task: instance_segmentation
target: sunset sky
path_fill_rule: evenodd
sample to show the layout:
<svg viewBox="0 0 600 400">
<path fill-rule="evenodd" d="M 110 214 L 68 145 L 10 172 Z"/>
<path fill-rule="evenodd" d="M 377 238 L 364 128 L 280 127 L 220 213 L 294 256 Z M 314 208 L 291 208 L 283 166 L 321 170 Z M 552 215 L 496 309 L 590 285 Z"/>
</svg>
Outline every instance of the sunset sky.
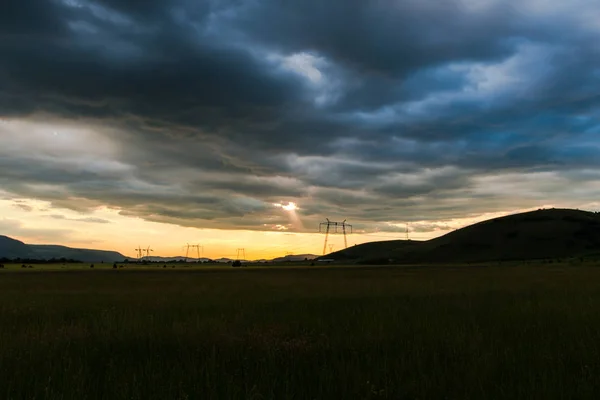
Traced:
<svg viewBox="0 0 600 400">
<path fill-rule="evenodd" d="M 345 219 L 355 227 L 348 244 L 403 237 L 408 223 L 411 239 L 428 239 L 484 218 L 543 207 L 567 207 L 600 210 L 600 2 L 596 0 L 551 1 L 547 0 L 209 0 L 9 0 L 0 13 L 0 233 L 28 242 L 116 250 L 133 257 L 137 246 L 154 248 L 153 255 L 180 256 L 186 243 L 204 245 L 204 257 L 233 257 L 241 247 L 252 260 L 294 253 L 322 253 L 324 236 L 317 233 L 320 221 Z M 338 235 L 330 241 L 338 251 L 344 242 Z"/>
</svg>

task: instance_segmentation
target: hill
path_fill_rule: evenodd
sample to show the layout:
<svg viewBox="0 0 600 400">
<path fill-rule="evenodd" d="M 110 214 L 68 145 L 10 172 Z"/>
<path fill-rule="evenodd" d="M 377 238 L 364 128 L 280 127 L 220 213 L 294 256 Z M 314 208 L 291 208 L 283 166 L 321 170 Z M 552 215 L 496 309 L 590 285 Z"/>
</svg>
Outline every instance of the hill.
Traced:
<svg viewBox="0 0 600 400">
<path fill-rule="evenodd" d="M 408 240 L 392 240 L 390 241 L 383 241 L 371 242 L 353 246 L 346 249 L 335 252 L 319 258 L 322 259 L 333 259 L 337 261 L 376 261 L 380 259 L 382 261 L 389 259 L 392 252 L 397 252 L 422 245 L 425 242 Z"/>
<path fill-rule="evenodd" d="M 301 254 L 297 255 L 288 255 L 280 257 L 277 257 L 269 261 L 274 262 L 299 262 L 307 260 L 312 260 L 318 257 L 318 256 L 311 254 Z M 268 261 L 270 260 L 266 260 L 264 261 Z"/>
<path fill-rule="evenodd" d="M 392 241 L 368 243 L 330 254 L 327 258 L 365 263 L 378 263 L 391 262 L 403 264 L 410 263 L 453 263 L 510 260 L 523 260 L 565 258 L 596 255 L 600 255 L 600 214 L 591 212 L 567 209 L 544 209 L 536 211 L 521 213 L 485 221 L 451 232 L 443 236 L 427 241 Z"/>
<path fill-rule="evenodd" d="M 29 245 L 17 240 L 4 236 L 0 236 L 0 258 L 17 259 L 36 259 L 43 260 L 64 258 L 78 260 L 84 262 L 110 262 L 123 261 L 126 257 L 117 252 L 100 250 L 71 248 L 63 246 L 53 245 Z"/>
<path fill-rule="evenodd" d="M 32 250 L 24 243 L 20 241 L 13 239 L 9 237 L 0 235 L 0 258 L 27 258 L 33 255 Z"/>
</svg>

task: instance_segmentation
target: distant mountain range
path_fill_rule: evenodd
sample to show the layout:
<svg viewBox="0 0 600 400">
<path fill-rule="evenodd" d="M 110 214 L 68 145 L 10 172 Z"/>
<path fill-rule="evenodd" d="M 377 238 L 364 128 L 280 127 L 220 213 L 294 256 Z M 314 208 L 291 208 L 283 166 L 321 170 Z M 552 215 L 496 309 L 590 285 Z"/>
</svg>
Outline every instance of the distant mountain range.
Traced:
<svg viewBox="0 0 600 400">
<path fill-rule="evenodd" d="M 27 244 L 9 237 L 0 235 L 0 258 L 41 260 L 58 259 L 62 258 L 76 260 L 84 262 L 121 262 L 127 259 L 134 261 L 138 259 L 127 257 L 118 252 L 101 250 L 69 248 L 70 247 L 55 245 L 37 245 Z M 316 255 L 308 254 L 300 255 L 288 255 L 270 260 L 265 259 L 248 261 L 242 260 L 245 262 L 279 262 L 312 260 L 316 258 Z M 166 257 L 156 256 L 144 257 L 143 260 L 153 262 L 181 262 L 187 259 L 183 256 Z M 234 260 L 229 258 L 221 258 L 213 260 L 206 258 L 194 258 L 188 257 L 187 262 L 207 262 L 212 261 L 222 263 L 234 262 Z"/>
<path fill-rule="evenodd" d="M 51 245 L 36 245 L 26 244 L 20 241 L 4 236 L 0 235 L 0 258 L 17 259 L 15 258 L 26 259 L 36 259 L 40 260 L 57 259 L 63 258 L 76 260 L 84 262 L 120 262 L 127 258 L 127 257 L 117 252 L 100 250 L 71 248 L 65 246 Z"/>
<path fill-rule="evenodd" d="M 150 256 L 148 257 L 143 257 L 142 259 L 143 261 L 158 262 L 182 262 L 187 260 L 189 262 L 206 262 L 212 260 L 208 258 L 196 258 L 181 256 L 168 257 L 156 256 Z M 135 258 L 131 260 L 136 260 Z"/>
<path fill-rule="evenodd" d="M 187 260 L 187 262 L 208 262 L 229 263 L 235 261 L 235 259 L 227 258 L 226 257 L 214 259 L 206 258 L 198 258 L 179 256 L 169 257 L 152 256 L 148 257 L 145 257 L 141 260 L 152 262 L 182 262 Z M 312 254 L 302 254 L 298 255 L 288 255 L 271 259 L 245 260 L 240 260 L 243 262 L 262 263 L 267 262 L 296 262 L 315 259 L 319 256 Z"/>
<path fill-rule="evenodd" d="M 277 257 L 270 261 L 277 262 L 295 262 L 308 260 L 312 260 L 318 258 L 318 256 L 313 254 L 302 254 L 298 255 L 287 255 L 283 257 Z"/>
<path fill-rule="evenodd" d="M 437 238 L 426 241 L 398 240 L 366 243 L 326 255 L 321 259 L 333 259 L 337 262 L 373 264 L 383 264 L 388 263 L 401 264 L 455 263 L 513 260 L 517 261 L 582 257 L 600 257 L 600 213 L 568 209 L 541 209 L 536 211 L 516 214 L 485 221 L 459 229 Z"/>
</svg>

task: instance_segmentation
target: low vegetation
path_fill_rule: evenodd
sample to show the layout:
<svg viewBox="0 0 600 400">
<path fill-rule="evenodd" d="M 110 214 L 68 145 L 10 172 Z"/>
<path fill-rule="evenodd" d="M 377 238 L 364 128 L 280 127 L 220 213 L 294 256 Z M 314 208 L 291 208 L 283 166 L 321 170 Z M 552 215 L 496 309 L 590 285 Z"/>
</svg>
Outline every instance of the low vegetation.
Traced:
<svg viewBox="0 0 600 400">
<path fill-rule="evenodd" d="M 554 264 L 541 266 L 399 267 L 212 268 L 112 269 L 112 264 L 80 265 L 47 273 L 44 265 L 28 271 L 9 264 L 0 274 L 0 399 L 435 399 L 596 398 L 600 390 L 600 271 L 595 265 Z"/>
</svg>

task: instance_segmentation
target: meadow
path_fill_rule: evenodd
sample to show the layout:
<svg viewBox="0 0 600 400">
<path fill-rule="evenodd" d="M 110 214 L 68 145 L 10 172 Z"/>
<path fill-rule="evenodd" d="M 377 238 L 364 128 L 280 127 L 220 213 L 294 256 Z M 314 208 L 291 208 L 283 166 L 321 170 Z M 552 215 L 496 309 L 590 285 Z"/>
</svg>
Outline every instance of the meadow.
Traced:
<svg viewBox="0 0 600 400">
<path fill-rule="evenodd" d="M 593 265 L 551 265 L 483 265 L 436 267 L 386 267 L 155 268 L 128 267 L 114 271 L 108 266 L 35 266 L 33 270 L 10 266 L 0 271 L 0 399 L 540 399 L 597 398 L 600 391 L 600 267 Z"/>
</svg>

